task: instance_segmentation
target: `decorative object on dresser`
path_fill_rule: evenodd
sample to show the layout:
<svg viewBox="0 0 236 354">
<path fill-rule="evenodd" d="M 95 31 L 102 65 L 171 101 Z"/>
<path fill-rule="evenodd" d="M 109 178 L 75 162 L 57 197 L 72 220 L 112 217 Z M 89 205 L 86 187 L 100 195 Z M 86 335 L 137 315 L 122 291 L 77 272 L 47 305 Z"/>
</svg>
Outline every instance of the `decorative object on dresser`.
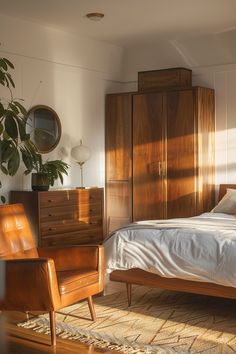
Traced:
<svg viewBox="0 0 236 354">
<path fill-rule="evenodd" d="M 43 162 L 41 153 L 37 153 L 33 155 L 30 152 L 28 148 L 24 148 L 24 154 L 25 164 L 28 169 L 24 172 L 25 176 L 33 171 L 37 171 L 34 173 L 32 173 L 32 189 L 35 191 L 47 191 L 49 188 L 49 186 L 53 186 L 55 182 L 58 178 L 63 185 L 63 174 L 68 175 L 67 170 L 69 167 L 69 165 L 61 160 L 55 160 Z"/>
<path fill-rule="evenodd" d="M 81 184 L 79 188 L 84 188 L 83 181 L 83 167 L 86 161 L 88 161 L 91 155 L 91 153 L 90 149 L 86 146 L 82 144 L 82 140 L 80 140 L 80 145 L 73 147 L 71 151 L 71 155 L 75 161 L 79 164 L 80 168 L 81 176 Z"/>
<path fill-rule="evenodd" d="M 11 191 L 11 203 L 23 203 L 33 231 L 38 240 L 38 245 L 43 246 L 75 245 L 79 244 L 94 243 L 102 242 L 103 236 L 103 188 L 88 188 L 84 189 L 55 190 L 46 192 L 18 191 Z"/>
<path fill-rule="evenodd" d="M 155 92 L 153 85 L 142 84 L 142 91 L 127 93 L 108 94 L 106 98 L 106 114 L 105 135 L 106 157 L 106 211 L 107 231 L 109 232 L 132 221 L 151 219 L 157 219 L 193 216 L 212 209 L 214 205 L 214 132 L 215 128 L 214 113 L 214 90 L 201 87 L 190 87 L 191 80 L 189 69 L 174 69 L 170 69 L 169 75 L 179 72 L 179 78 L 184 70 L 187 74 L 185 83 L 187 87 L 182 87 L 184 81 L 180 81 L 181 87 L 169 87 L 163 81 L 163 88 L 159 85 L 164 76 L 168 76 L 168 71 L 151 71 L 148 75 L 152 73 L 158 86 Z M 138 78 L 144 80 L 144 73 Z M 161 78 L 158 83 L 158 75 Z"/>
<path fill-rule="evenodd" d="M 50 152 L 55 149 L 59 142 L 61 137 L 61 125 L 60 120 L 56 112 L 51 108 L 45 105 L 38 105 L 33 107 L 28 111 L 27 118 L 27 122 L 26 129 L 28 134 L 30 134 L 31 139 L 37 148 L 40 153 L 46 153 Z"/>
</svg>

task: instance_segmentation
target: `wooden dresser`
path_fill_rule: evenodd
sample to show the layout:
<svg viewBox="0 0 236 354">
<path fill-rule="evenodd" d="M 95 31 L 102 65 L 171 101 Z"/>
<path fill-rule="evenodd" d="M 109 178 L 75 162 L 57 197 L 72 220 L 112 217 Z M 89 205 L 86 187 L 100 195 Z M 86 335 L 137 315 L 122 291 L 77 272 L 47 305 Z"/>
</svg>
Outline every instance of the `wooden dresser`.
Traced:
<svg viewBox="0 0 236 354">
<path fill-rule="evenodd" d="M 24 207 L 31 224 L 32 230 L 38 240 L 39 246 L 52 246 L 71 245 L 91 243 L 98 243 L 102 241 L 103 237 L 103 188 L 90 188 L 88 189 L 80 189 L 54 190 L 45 192 L 23 191 L 12 191 L 10 197 L 11 203 L 22 203 Z"/>
</svg>

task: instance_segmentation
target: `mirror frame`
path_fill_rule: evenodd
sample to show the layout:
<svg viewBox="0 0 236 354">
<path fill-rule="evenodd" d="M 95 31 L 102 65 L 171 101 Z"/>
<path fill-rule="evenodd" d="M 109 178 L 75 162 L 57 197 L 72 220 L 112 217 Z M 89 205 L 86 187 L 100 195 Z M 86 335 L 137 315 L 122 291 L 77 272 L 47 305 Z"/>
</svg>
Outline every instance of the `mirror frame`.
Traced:
<svg viewBox="0 0 236 354">
<path fill-rule="evenodd" d="M 54 150 L 59 143 L 59 142 L 61 138 L 62 131 L 61 127 L 61 123 L 59 117 L 55 111 L 50 107 L 46 105 L 37 105 L 33 106 L 28 110 L 26 118 L 26 122 L 28 120 L 31 113 L 37 109 L 43 108 L 41 109 L 46 109 L 53 113 L 55 119 L 58 127 L 58 137 L 53 145 L 45 151 L 40 150 L 40 149 L 34 141 L 32 140 L 36 147 L 39 153 L 44 154 L 48 153 Z"/>
</svg>

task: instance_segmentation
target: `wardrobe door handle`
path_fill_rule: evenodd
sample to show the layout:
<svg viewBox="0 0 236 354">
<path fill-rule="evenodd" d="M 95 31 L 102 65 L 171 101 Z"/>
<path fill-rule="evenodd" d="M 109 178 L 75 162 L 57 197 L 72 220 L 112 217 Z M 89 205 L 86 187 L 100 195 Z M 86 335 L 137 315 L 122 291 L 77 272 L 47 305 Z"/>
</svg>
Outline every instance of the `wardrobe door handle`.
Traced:
<svg viewBox="0 0 236 354">
<path fill-rule="evenodd" d="M 161 161 L 154 161 L 156 162 L 152 162 L 147 165 L 148 172 L 152 177 L 157 178 L 161 176 L 162 170 L 162 165 Z"/>
<path fill-rule="evenodd" d="M 161 176 L 162 176 L 162 162 L 160 161 L 158 161 L 158 175 Z"/>
<path fill-rule="evenodd" d="M 162 172 L 162 176 L 165 177 L 166 176 L 167 166 L 167 162 L 165 161 L 163 161 Z"/>
</svg>

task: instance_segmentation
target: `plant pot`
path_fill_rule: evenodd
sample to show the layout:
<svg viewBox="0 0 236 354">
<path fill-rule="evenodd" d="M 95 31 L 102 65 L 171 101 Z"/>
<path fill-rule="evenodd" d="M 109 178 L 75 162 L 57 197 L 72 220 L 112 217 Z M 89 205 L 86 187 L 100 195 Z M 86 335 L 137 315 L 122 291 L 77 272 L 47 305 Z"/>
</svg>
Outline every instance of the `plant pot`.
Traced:
<svg viewBox="0 0 236 354">
<path fill-rule="evenodd" d="M 45 173 L 32 173 L 31 183 L 32 187 L 32 190 L 37 191 L 48 191 L 49 189 L 49 184 L 48 175 Z"/>
</svg>

